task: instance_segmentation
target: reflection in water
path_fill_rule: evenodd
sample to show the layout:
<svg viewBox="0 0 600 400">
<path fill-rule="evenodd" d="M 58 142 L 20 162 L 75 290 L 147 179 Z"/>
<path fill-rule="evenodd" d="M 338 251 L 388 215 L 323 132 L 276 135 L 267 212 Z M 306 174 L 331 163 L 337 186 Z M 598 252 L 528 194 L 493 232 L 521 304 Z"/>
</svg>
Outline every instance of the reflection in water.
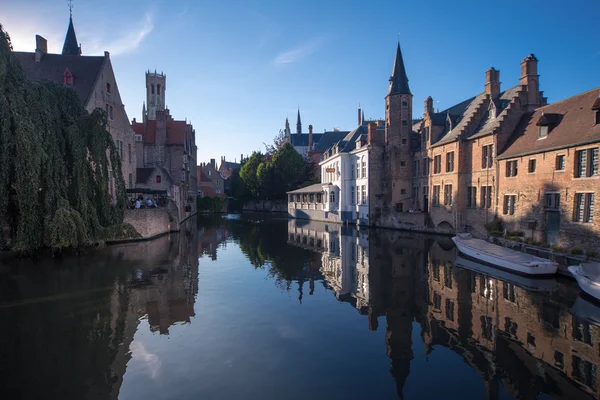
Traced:
<svg viewBox="0 0 600 400">
<path fill-rule="evenodd" d="M 288 221 L 288 243 L 322 252 L 322 272 L 339 300 L 351 302 L 362 314 L 368 314 L 369 329 L 378 329 L 377 316 L 385 316 L 387 353 L 391 361 L 391 372 L 395 379 L 399 397 L 409 375 L 413 344 L 411 340 L 414 320 L 420 327 L 420 334 L 428 354 L 437 346 L 442 346 L 455 352 L 480 375 L 490 398 L 497 398 L 500 383 L 507 393 L 517 398 L 534 398 L 543 393 L 562 399 L 598 397 L 598 375 L 600 328 L 597 322 L 600 314 L 597 305 L 577 296 L 572 283 L 554 279 L 535 280 L 496 271 L 469 260 L 456 259 L 455 251 L 447 238 L 427 237 L 387 231 L 366 231 L 313 221 Z"/>
<path fill-rule="evenodd" d="M 203 219 L 198 228 L 189 226 L 180 233 L 148 242 L 110 247 L 84 257 L 19 263 L 19 268 L 0 275 L 0 386 L 4 398 L 193 398 L 283 398 L 355 398 L 389 398 L 390 392 L 406 398 L 433 398 L 431 387 L 443 386 L 437 393 L 473 397 L 473 379 L 463 376 L 465 364 L 490 398 L 537 398 L 544 394 L 557 399 L 599 398 L 597 369 L 600 357 L 600 312 L 596 303 L 579 296 L 575 283 L 562 279 L 533 280 L 500 272 L 457 257 L 450 239 L 383 230 L 367 230 L 317 222 L 275 220 L 246 216 L 238 220 Z M 446 378 L 423 368 L 423 358 L 430 365 L 444 363 Z M 296 386 L 298 380 L 314 384 Z"/>
<path fill-rule="evenodd" d="M 83 257 L 60 260 L 26 261 L 10 261 L 11 267 L 19 267 L 15 272 L 0 275 L 0 336 L 2 340 L 0 382 L 3 399 L 48 398 L 74 399 L 93 398 L 104 399 L 118 396 L 127 364 L 134 350 L 136 357 L 145 358 L 153 374 L 158 371 L 161 362 L 141 344 L 132 342 L 140 320 L 147 319 L 151 331 L 168 335 L 170 325 L 189 322 L 194 315 L 194 299 L 198 289 L 198 265 L 195 236 L 195 226 L 189 226 L 181 232 L 147 242 L 114 246 Z"/>
</svg>

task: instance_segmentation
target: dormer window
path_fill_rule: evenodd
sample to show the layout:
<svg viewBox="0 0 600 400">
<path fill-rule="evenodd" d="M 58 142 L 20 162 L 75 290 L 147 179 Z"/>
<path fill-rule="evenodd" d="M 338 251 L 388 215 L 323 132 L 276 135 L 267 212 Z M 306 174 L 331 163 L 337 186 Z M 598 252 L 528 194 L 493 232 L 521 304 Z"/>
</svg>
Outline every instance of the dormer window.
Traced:
<svg viewBox="0 0 600 400">
<path fill-rule="evenodd" d="M 540 126 L 539 129 L 539 138 L 544 138 L 548 136 L 548 126 Z"/>
<path fill-rule="evenodd" d="M 107 93 L 111 93 L 111 84 L 107 82 L 106 85 L 106 89 Z"/>
<path fill-rule="evenodd" d="M 545 114 L 543 110 L 542 113 L 538 120 L 536 124 L 538 127 L 538 139 L 543 139 L 547 137 L 555 127 L 559 125 L 562 119 L 562 115 L 555 113 L 546 113 Z"/>
<path fill-rule="evenodd" d="M 596 111 L 595 116 L 595 124 L 600 124 L 600 110 L 598 111 Z"/>
<path fill-rule="evenodd" d="M 64 80 L 64 84 L 69 85 L 73 85 L 73 76 L 69 69 L 68 68 L 64 70 L 63 76 Z"/>
</svg>

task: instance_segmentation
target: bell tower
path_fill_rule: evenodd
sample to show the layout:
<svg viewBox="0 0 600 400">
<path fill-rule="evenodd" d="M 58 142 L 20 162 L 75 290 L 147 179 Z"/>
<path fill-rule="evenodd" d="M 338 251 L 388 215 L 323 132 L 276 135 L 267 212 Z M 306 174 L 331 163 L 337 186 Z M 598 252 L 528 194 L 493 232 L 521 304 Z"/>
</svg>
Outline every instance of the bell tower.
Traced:
<svg viewBox="0 0 600 400">
<path fill-rule="evenodd" d="M 163 111 L 165 107 L 166 75 L 161 72 L 160 74 L 155 71 L 154 73 L 147 71 L 146 74 L 146 93 L 147 115 L 147 120 L 156 120 L 156 111 Z"/>
<path fill-rule="evenodd" d="M 407 76 L 399 43 L 398 44 L 392 74 L 389 80 L 390 84 L 386 98 L 386 125 L 385 129 L 386 151 L 389 156 L 389 162 L 388 166 L 391 176 L 391 201 L 397 211 L 407 211 L 412 193 L 412 151 L 411 146 L 412 124 L 412 103 L 413 97 L 409 88 Z"/>
</svg>

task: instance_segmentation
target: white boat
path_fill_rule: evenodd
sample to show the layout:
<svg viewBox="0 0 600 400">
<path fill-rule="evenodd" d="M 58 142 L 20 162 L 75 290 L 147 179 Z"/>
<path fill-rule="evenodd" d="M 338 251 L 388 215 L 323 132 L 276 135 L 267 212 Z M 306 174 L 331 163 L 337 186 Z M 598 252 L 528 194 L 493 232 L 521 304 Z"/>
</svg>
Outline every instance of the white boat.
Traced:
<svg viewBox="0 0 600 400">
<path fill-rule="evenodd" d="M 585 320 L 595 325 L 600 326 L 600 308 L 597 303 L 589 300 L 585 298 L 580 295 L 576 300 L 570 311 L 571 314 L 577 317 Z"/>
<path fill-rule="evenodd" d="M 467 233 L 462 233 L 452 238 L 458 249 L 462 254 L 480 261 L 514 273 L 529 275 L 551 275 L 556 273 L 558 267 L 557 263 L 552 261 L 503 247 L 480 239 L 476 239 Z"/>
<path fill-rule="evenodd" d="M 461 268 L 463 268 L 506 282 L 530 291 L 541 292 L 552 292 L 557 287 L 556 279 L 553 277 L 540 278 L 542 277 L 530 277 L 517 274 L 501 269 L 458 256 L 455 260 L 455 265 Z"/>
<path fill-rule="evenodd" d="M 600 263 L 582 263 L 579 265 L 568 266 L 569 272 L 574 276 L 579 286 L 583 291 L 596 299 L 600 299 Z"/>
</svg>

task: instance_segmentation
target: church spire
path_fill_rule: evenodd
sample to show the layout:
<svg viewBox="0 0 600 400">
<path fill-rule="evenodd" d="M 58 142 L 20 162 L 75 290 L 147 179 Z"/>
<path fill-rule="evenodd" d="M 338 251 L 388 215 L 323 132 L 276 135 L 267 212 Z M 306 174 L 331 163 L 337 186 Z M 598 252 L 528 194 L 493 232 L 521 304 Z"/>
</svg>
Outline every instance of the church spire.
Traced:
<svg viewBox="0 0 600 400">
<path fill-rule="evenodd" d="M 299 108 L 298 107 L 297 121 L 296 132 L 297 134 L 301 134 L 302 132 L 302 126 L 301 121 Z"/>
<path fill-rule="evenodd" d="M 390 84 L 389 88 L 388 95 L 397 94 L 411 94 L 408 83 L 408 81 L 401 51 L 399 41 L 398 43 L 397 50 L 393 69 L 392 74 L 389 80 Z"/>
<path fill-rule="evenodd" d="M 70 6 L 70 17 L 69 24 L 62 51 L 62 55 L 73 55 L 77 56 L 81 55 L 81 49 L 78 44 L 73 23 L 72 16 L 72 6 Z"/>
</svg>

